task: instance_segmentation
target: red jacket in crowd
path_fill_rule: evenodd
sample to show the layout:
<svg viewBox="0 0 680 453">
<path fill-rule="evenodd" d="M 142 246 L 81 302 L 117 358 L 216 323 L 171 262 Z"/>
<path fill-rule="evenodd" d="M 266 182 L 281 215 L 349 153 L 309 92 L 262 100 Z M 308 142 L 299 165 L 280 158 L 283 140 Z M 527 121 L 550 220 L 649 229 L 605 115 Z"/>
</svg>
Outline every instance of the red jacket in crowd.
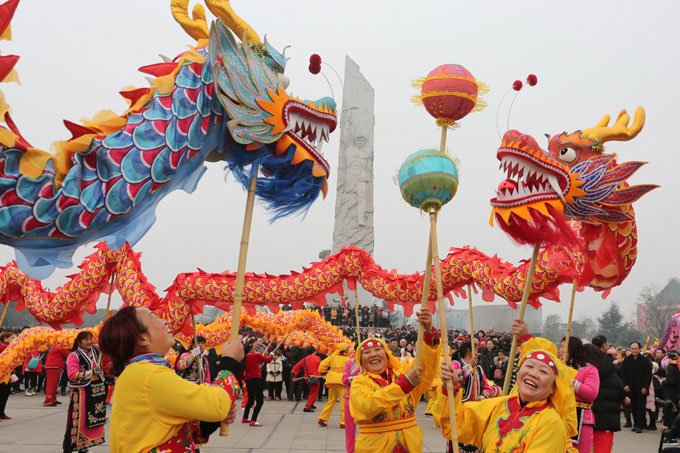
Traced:
<svg viewBox="0 0 680 453">
<path fill-rule="evenodd" d="M 321 362 L 320 357 L 315 354 L 309 354 L 298 362 L 292 369 L 292 374 L 296 376 L 299 375 L 300 371 L 304 371 L 304 377 L 306 378 L 310 376 L 319 376 L 319 372 L 318 368 Z"/>
<path fill-rule="evenodd" d="M 64 369 L 68 355 L 70 351 L 67 349 L 51 348 L 47 354 L 45 364 L 45 368 Z"/>
<path fill-rule="evenodd" d="M 245 361 L 245 372 L 244 379 L 262 378 L 261 372 L 260 365 L 262 363 L 269 363 L 274 359 L 270 356 L 266 356 L 262 354 L 254 352 L 246 354 Z"/>
</svg>

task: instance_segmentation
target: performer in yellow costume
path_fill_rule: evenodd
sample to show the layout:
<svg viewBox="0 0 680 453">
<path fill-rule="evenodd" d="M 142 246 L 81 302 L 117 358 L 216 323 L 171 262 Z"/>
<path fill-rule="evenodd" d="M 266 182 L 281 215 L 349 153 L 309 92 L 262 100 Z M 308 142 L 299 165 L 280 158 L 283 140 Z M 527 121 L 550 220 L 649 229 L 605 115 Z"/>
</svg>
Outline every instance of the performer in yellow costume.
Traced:
<svg viewBox="0 0 680 453">
<path fill-rule="evenodd" d="M 520 360 L 516 386 L 510 395 L 462 404 L 462 392 L 457 388 L 455 398 L 457 427 L 459 442 L 477 446 L 481 452 L 508 453 L 539 453 L 572 451 L 569 437 L 576 433 L 576 406 L 571 373 L 567 366 L 557 358 L 557 351 L 554 344 L 544 339 L 523 335 L 520 339 L 522 356 Z M 447 439 L 451 431 L 447 397 L 440 391 L 433 411 L 440 422 L 443 434 Z M 442 376 L 444 384 L 451 379 L 455 387 L 459 387 L 462 381 L 450 365 L 442 365 Z M 513 332 L 528 333 L 524 323 L 515 320 Z"/>
<path fill-rule="evenodd" d="M 425 416 L 432 416 L 436 400 L 437 400 L 438 389 L 442 386 L 441 376 L 438 373 L 433 380 L 430 387 L 426 392 L 426 397 L 427 405 L 425 411 Z M 440 348 L 440 352 L 438 355 L 437 363 L 436 365 L 438 371 L 441 367 L 441 365 L 443 358 L 443 353 Z M 434 427 L 439 427 L 437 420 L 434 420 Z"/>
<path fill-rule="evenodd" d="M 422 451 L 422 433 L 416 421 L 415 411 L 421 396 L 431 385 L 433 379 L 437 373 L 438 339 L 437 332 L 432 330 L 432 314 L 424 307 L 418 314 L 418 321 L 424 326 L 425 334 L 422 356 L 422 368 L 404 368 L 398 359 L 393 356 L 382 339 L 370 338 L 362 342 L 357 349 L 357 359 L 363 371 L 353 380 L 350 390 L 350 411 L 359 429 L 355 447 L 355 453 L 402 453 Z"/>
<path fill-rule="evenodd" d="M 347 355 L 348 347 L 347 343 L 343 343 L 338 346 L 334 352 L 319 364 L 319 374 L 326 374 L 326 387 L 328 387 L 328 399 L 319 417 L 318 422 L 319 426 L 326 426 L 332 412 L 337 399 L 339 398 L 340 404 L 340 427 L 345 428 L 345 417 L 344 396 L 347 389 L 342 381 L 342 377 L 345 365 L 350 359 Z"/>
</svg>

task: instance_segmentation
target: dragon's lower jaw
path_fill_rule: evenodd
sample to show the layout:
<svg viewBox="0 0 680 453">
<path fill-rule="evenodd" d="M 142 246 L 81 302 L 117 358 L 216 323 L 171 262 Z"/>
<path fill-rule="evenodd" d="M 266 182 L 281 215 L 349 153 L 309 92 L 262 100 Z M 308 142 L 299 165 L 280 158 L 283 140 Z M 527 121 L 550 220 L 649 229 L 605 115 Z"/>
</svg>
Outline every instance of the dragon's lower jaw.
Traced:
<svg viewBox="0 0 680 453">
<path fill-rule="evenodd" d="M 323 177 L 327 179 L 331 168 L 320 152 L 307 143 L 304 139 L 301 139 L 291 132 L 285 132 L 276 143 L 276 154 L 280 155 L 288 152 L 290 145 L 295 146 L 295 151 L 292 159 L 291 164 L 295 165 L 306 160 L 313 162 L 312 173 L 314 177 Z"/>
<path fill-rule="evenodd" d="M 491 222 L 496 221 L 500 228 L 516 242 L 520 244 L 528 244 L 532 245 L 557 243 L 568 244 L 576 243 L 577 239 L 576 235 L 562 214 L 560 203 L 557 207 L 552 204 L 547 203 L 539 209 L 525 208 L 520 215 L 512 210 L 505 210 L 494 207 L 492 213 Z"/>
</svg>

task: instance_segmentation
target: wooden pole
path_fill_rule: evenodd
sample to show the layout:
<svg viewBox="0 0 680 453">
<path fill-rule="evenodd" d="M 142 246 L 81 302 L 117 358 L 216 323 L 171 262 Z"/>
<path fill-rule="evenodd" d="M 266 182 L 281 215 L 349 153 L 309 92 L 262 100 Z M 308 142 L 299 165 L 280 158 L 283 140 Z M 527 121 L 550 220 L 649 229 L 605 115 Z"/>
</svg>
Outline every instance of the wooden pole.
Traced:
<svg viewBox="0 0 680 453">
<path fill-rule="evenodd" d="M 241 312 L 243 300 L 243 293 L 245 277 L 245 272 L 253 211 L 256 189 L 257 177 L 259 169 L 255 168 L 251 177 L 248 189 L 240 246 L 238 263 L 237 276 L 233 298 L 232 321 L 230 333 L 230 341 L 237 340 L 239 331 Z M 229 425 L 225 423 L 221 423 L 219 435 L 224 437 L 229 435 Z"/>
<path fill-rule="evenodd" d="M 447 134 L 448 129 L 446 126 L 442 126 L 441 129 L 440 146 L 440 150 L 441 154 L 446 152 L 446 148 Z"/>
<path fill-rule="evenodd" d="M 358 286 L 358 282 L 356 282 L 355 285 L 354 297 L 355 301 L 355 309 L 356 327 L 357 341 L 357 345 L 362 342 L 361 341 L 360 328 L 360 324 L 359 307 Z"/>
<path fill-rule="evenodd" d="M 5 305 L 1 316 L 0 317 L 0 327 L 3 325 L 4 321 L 5 318 L 9 308 L 10 303 L 8 300 Z"/>
<path fill-rule="evenodd" d="M 571 294 L 570 305 L 566 332 L 564 344 L 563 349 L 563 356 L 562 358 L 566 365 L 568 358 L 569 342 L 571 333 L 573 312 L 576 292 L 577 286 L 577 282 L 576 278 L 573 282 Z"/>
<path fill-rule="evenodd" d="M 530 295 L 533 278 L 540 249 L 540 244 L 536 244 L 533 250 L 532 257 L 524 289 L 518 317 L 519 320 L 523 320 L 529 296 Z M 510 353 L 508 363 L 508 369 L 505 378 L 503 388 L 503 395 L 508 395 L 510 382 L 514 368 L 514 362 L 517 351 L 518 338 L 515 334 L 512 340 Z"/>
<path fill-rule="evenodd" d="M 115 279 L 116 273 L 115 268 L 111 275 L 110 284 L 110 291 L 108 295 L 107 302 L 105 317 L 106 320 L 110 317 L 111 311 L 110 309 Z"/>
<path fill-rule="evenodd" d="M 471 284 L 468 284 L 467 289 L 468 296 L 469 314 L 470 337 L 471 339 L 471 350 L 473 362 L 477 355 L 477 349 L 474 345 L 474 331 L 473 312 L 472 293 Z M 477 373 L 477 368 L 475 365 L 472 369 L 472 389 L 471 394 L 475 399 L 475 389 Z"/>
<path fill-rule="evenodd" d="M 256 188 L 258 168 L 254 172 L 251 178 L 248 190 L 240 246 L 236 283 L 233 297 L 232 322 L 230 334 L 230 341 L 236 340 L 238 336 L 243 298 L 243 293 L 245 277 L 245 272 L 249 242 Z"/>
<path fill-rule="evenodd" d="M 421 301 L 421 307 L 428 305 L 431 282 L 432 258 L 432 244 L 430 239 L 428 239 L 428 245 L 427 256 Z M 421 367 L 422 363 L 422 350 L 424 338 L 424 327 L 418 322 L 418 334 L 416 344 L 416 353 L 414 367 Z"/>
<path fill-rule="evenodd" d="M 434 210 L 430 210 L 430 236 L 432 259 L 434 266 L 437 295 L 437 309 L 439 320 L 441 335 L 441 342 L 446 363 L 450 362 L 450 352 L 448 338 L 448 331 L 446 323 L 446 314 L 440 263 L 438 253 L 437 222 L 437 212 Z M 450 427 L 451 425 L 450 439 L 452 443 L 454 453 L 459 453 L 457 426 L 456 422 L 453 383 L 449 380 L 447 383 L 447 394 L 450 416 Z"/>
<path fill-rule="evenodd" d="M 276 348 L 271 352 L 273 353 L 279 349 L 279 347 L 283 346 L 288 338 L 292 333 L 295 329 L 295 327 L 288 332 L 284 338 L 281 343 L 277 344 Z"/>
</svg>

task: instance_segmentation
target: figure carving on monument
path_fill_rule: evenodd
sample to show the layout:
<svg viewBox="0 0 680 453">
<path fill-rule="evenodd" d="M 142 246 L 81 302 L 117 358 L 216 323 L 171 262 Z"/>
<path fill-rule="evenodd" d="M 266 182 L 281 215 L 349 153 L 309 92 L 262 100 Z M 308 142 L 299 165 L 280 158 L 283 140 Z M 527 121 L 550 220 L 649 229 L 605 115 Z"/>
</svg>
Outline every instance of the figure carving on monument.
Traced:
<svg viewBox="0 0 680 453">
<path fill-rule="evenodd" d="M 372 253 L 374 237 L 373 228 L 373 141 L 375 119 L 373 114 L 374 94 L 373 89 L 360 72 L 358 65 L 348 57 L 346 59 L 341 122 L 341 127 L 335 214 L 335 225 L 333 237 L 333 251 L 336 252 L 341 248 L 351 244 Z"/>
<path fill-rule="evenodd" d="M 358 152 L 353 154 L 353 158 L 349 166 L 348 177 L 352 184 L 350 191 L 356 193 L 357 211 L 357 219 L 359 227 L 367 224 L 367 218 L 366 220 L 368 202 L 367 197 L 367 192 L 370 181 L 366 173 L 366 169 L 367 161 L 360 152 Z"/>
</svg>

